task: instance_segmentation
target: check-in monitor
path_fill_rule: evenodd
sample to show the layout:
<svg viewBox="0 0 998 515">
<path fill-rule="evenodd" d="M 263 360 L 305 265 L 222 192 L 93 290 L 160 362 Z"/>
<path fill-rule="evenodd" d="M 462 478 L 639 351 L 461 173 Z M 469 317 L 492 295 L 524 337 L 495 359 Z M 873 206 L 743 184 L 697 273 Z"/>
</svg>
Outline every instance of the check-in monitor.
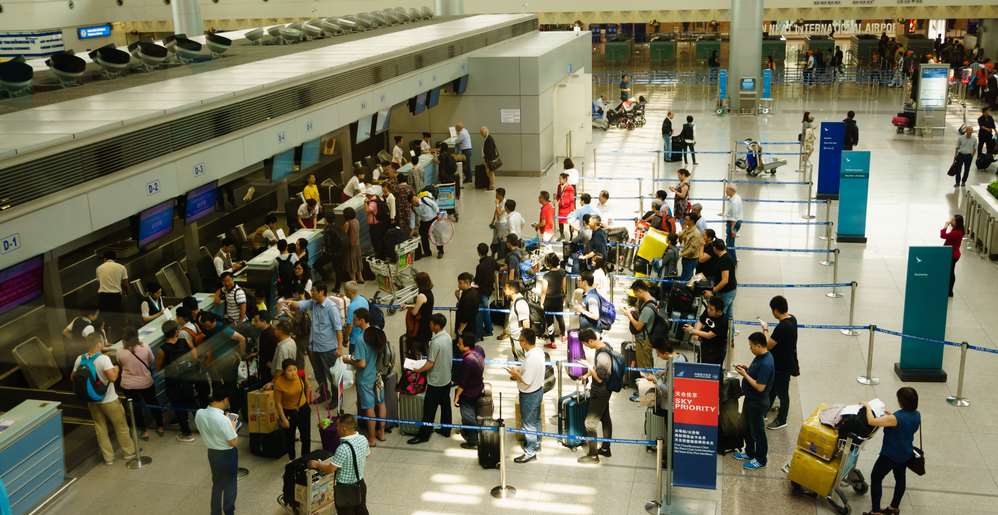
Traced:
<svg viewBox="0 0 998 515">
<path fill-rule="evenodd" d="M 390 119 L 391 113 L 390 109 L 386 110 L 380 111 L 377 114 L 375 128 L 375 134 L 379 134 L 383 133 L 389 129 L 390 123 Z"/>
<path fill-rule="evenodd" d="M 40 298 L 43 291 L 43 256 L 38 256 L 9 267 L 0 271 L 0 313 L 5 313 L 15 308 Z"/>
<path fill-rule="evenodd" d="M 431 108 L 436 106 L 439 102 L 441 90 L 440 88 L 433 88 L 428 92 L 427 103 L 427 108 Z"/>
<path fill-rule="evenodd" d="M 755 78 L 741 78 L 740 83 L 740 91 L 745 92 L 752 92 L 756 91 L 756 82 Z"/>
<path fill-rule="evenodd" d="M 186 194 L 185 211 L 185 224 L 189 224 L 206 216 L 215 210 L 218 194 L 217 184 L 215 181 L 190 191 Z"/>
<path fill-rule="evenodd" d="M 174 218 L 174 209 L 175 201 L 171 199 L 141 212 L 137 218 L 137 235 L 136 239 L 139 247 L 143 248 L 161 238 L 170 234 L 173 230 Z"/>
<path fill-rule="evenodd" d="M 305 170 L 319 163 L 321 142 L 319 138 L 308 141 L 302 144 L 300 168 L 301 170 Z"/>
<path fill-rule="evenodd" d="M 368 115 L 358 120 L 357 125 L 356 135 L 354 143 L 360 143 L 366 141 L 370 138 L 372 131 L 372 119 L 374 115 Z"/>
<path fill-rule="evenodd" d="M 409 101 L 410 112 L 414 115 L 420 114 L 426 110 L 427 92 L 418 94 L 417 96 L 411 98 Z"/>
</svg>

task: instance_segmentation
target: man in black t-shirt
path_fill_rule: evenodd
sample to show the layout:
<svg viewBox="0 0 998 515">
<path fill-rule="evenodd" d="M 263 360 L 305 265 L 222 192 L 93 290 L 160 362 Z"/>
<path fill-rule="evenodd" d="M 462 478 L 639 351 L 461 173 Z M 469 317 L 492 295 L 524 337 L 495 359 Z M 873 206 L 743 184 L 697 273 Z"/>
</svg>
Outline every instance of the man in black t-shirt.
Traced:
<svg viewBox="0 0 998 515">
<path fill-rule="evenodd" d="M 716 260 L 715 265 L 715 274 L 714 285 L 712 289 L 705 292 L 705 296 L 709 297 L 718 296 L 724 303 L 724 313 L 727 318 L 733 319 L 732 306 L 736 293 L 737 283 L 735 271 L 736 269 L 736 264 L 734 260 L 727 251 L 725 243 L 719 239 L 715 239 L 712 244 L 713 254 Z"/>
<path fill-rule="evenodd" d="M 478 287 L 480 308 L 488 309 L 490 300 L 495 289 L 496 279 L 497 262 L 490 255 L 490 249 L 488 244 L 484 243 L 478 243 L 477 250 L 480 259 L 475 271 L 474 284 Z M 480 337 L 493 336 L 493 327 L 491 319 L 491 312 L 481 312 L 480 320 L 481 326 L 477 331 Z"/>
<path fill-rule="evenodd" d="M 700 363 L 723 365 L 727 347 L 728 319 L 723 315 L 724 303 L 719 297 L 712 297 L 707 304 L 707 308 L 695 326 L 684 325 L 683 329 L 689 334 L 698 338 L 700 343 Z"/>
<path fill-rule="evenodd" d="M 774 420 L 765 427 L 770 430 L 786 428 L 790 401 L 789 396 L 790 377 L 799 375 L 799 367 L 797 353 L 797 319 L 788 312 L 788 300 L 782 296 L 774 296 L 770 302 L 770 307 L 774 316 L 778 321 L 776 328 L 770 333 L 768 326 L 765 322 L 760 321 L 762 332 L 767 337 L 767 345 L 773 357 L 775 373 L 772 392 L 770 398 L 770 408 L 777 397 L 780 401 L 778 414 Z"/>
<path fill-rule="evenodd" d="M 481 341 L 479 316 L 480 298 L 480 292 L 478 288 L 473 285 L 474 276 L 467 272 L 463 272 L 457 277 L 458 289 L 455 293 L 457 300 L 457 308 L 455 318 L 455 334 L 474 333 L 477 339 Z M 473 346 L 475 342 L 466 342 Z"/>
</svg>

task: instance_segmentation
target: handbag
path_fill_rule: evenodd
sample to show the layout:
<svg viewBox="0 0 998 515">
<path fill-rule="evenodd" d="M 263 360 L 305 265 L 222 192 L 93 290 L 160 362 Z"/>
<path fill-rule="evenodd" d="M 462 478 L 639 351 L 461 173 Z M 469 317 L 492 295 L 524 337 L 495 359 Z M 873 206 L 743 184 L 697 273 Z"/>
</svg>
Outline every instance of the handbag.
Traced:
<svg viewBox="0 0 998 515">
<path fill-rule="evenodd" d="M 957 176 L 960 172 L 962 165 L 959 158 L 959 153 L 956 153 L 953 162 L 950 167 L 947 173 L 948 176 Z"/>
<path fill-rule="evenodd" d="M 906 464 L 907 468 L 919 476 L 924 476 L 926 472 L 925 469 L 925 461 L 924 452 L 922 448 L 923 445 L 921 428 L 919 428 L 919 446 L 913 446 L 913 455 Z"/>
<path fill-rule="evenodd" d="M 336 483 L 334 489 L 334 496 L 336 508 L 350 508 L 360 506 L 365 503 L 364 495 L 365 485 L 363 478 L 358 477 L 358 482 L 351 484 L 346 484 Z M 352 444 L 346 440 L 340 443 L 349 447 L 351 455 L 355 474 L 359 471 L 355 450 Z"/>
<path fill-rule="evenodd" d="M 501 157 L 497 155 L 495 159 L 491 160 L 489 163 L 489 167 L 492 171 L 496 171 L 497 170 L 503 166 L 503 163 Z"/>
</svg>

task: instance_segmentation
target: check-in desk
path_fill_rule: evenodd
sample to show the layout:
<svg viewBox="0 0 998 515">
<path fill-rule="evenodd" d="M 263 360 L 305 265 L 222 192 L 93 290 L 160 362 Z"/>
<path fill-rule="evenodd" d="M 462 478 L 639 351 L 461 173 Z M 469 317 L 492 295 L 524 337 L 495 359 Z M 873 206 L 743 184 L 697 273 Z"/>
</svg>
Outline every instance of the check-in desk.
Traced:
<svg viewBox="0 0 998 515">
<path fill-rule="evenodd" d="M 278 249 L 273 245 L 246 262 L 246 266 L 241 269 L 235 276 L 235 281 L 245 287 L 253 288 L 259 298 L 265 299 L 268 306 L 272 306 L 275 299 L 276 291 L 274 287 L 276 279 Z M 284 238 L 290 243 L 295 243 L 300 239 L 305 239 L 308 243 L 309 266 L 312 267 L 323 250 L 322 229 L 300 229 Z"/>
<path fill-rule="evenodd" d="M 0 424 L 11 424 L 0 432 L 0 478 L 8 495 L 13 515 L 20 515 L 29 512 L 55 492 L 63 485 L 65 478 L 62 420 L 58 402 L 28 399 L 22 402 L 12 409 L 0 415 Z"/>
<path fill-rule="evenodd" d="M 995 240 L 998 232 L 998 200 L 988 190 L 986 185 L 974 185 L 967 188 L 967 193 L 965 209 L 965 222 L 966 234 L 976 246 L 980 245 L 983 250 L 982 257 L 988 257 L 996 252 Z"/>
</svg>

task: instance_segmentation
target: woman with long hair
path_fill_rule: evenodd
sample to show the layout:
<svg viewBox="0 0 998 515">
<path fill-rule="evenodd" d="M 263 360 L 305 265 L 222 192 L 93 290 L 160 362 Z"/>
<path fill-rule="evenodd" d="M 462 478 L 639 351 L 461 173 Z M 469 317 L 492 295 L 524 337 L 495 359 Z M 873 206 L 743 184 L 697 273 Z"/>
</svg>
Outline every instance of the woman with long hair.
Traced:
<svg viewBox="0 0 998 515">
<path fill-rule="evenodd" d="M 962 215 L 957 214 L 952 217 L 940 231 L 940 236 L 944 241 L 946 246 L 952 246 L 952 252 L 951 269 L 949 287 L 949 297 L 953 297 L 953 290 L 955 282 L 955 267 L 961 256 L 960 249 L 965 232 L 964 223 L 964 219 Z"/>
<path fill-rule="evenodd" d="M 157 427 L 157 434 L 163 436 L 165 431 L 162 407 L 158 406 L 153 379 L 153 368 L 155 364 L 155 358 L 149 346 L 139 340 L 138 333 L 134 327 L 125 327 L 123 341 L 123 351 L 115 353 L 121 367 L 121 382 L 122 394 L 136 403 L 136 408 L 134 413 L 136 427 L 141 432 L 140 438 L 147 441 L 149 437 L 146 419 L 146 412 L 150 411 Z"/>
<path fill-rule="evenodd" d="M 272 390 L 275 404 L 277 408 L 279 425 L 285 429 L 285 444 L 289 459 L 293 461 L 296 457 L 295 448 L 295 435 L 297 431 L 301 444 L 301 456 L 307 456 L 311 451 L 311 441 L 310 437 L 311 427 L 308 391 L 303 378 L 298 374 L 298 366 L 295 360 L 289 358 L 283 360 L 281 367 L 282 373 L 275 377 L 273 381 L 264 386 L 264 390 Z"/>
<path fill-rule="evenodd" d="M 541 286 L 540 299 L 544 311 L 548 313 L 560 313 L 564 310 L 565 296 L 567 289 L 567 274 L 561 266 L 561 259 L 554 253 L 548 253 L 544 259 L 546 272 L 540 279 Z M 559 335 L 563 342 L 567 334 L 564 315 L 558 314 L 556 315 L 546 315 L 545 320 L 545 327 L 557 326 L 557 336 L 554 330 L 546 334 L 548 342 L 545 346 L 551 349 L 556 349 L 555 338 Z"/>
<path fill-rule="evenodd" d="M 359 237 L 359 233 L 360 229 L 355 208 L 348 207 L 343 210 L 344 223 L 343 224 L 343 232 L 346 237 L 346 244 L 347 248 L 345 256 L 347 279 L 355 281 L 359 284 L 364 284 L 362 273 L 363 267 Z"/>
<path fill-rule="evenodd" d="M 896 515 L 900 513 L 899 508 L 906 486 L 906 473 L 907 465 L 914 455 L 914 434 L 920 429 L 921 416 L 918 410 L 918 392 L 910 387 L 901 387 L 896 394 L 900 409 L 891 413 L 887 413 L 879 417 L 875 417 L 872 408 L 866 403 L 866 417 L 869 425 L 884 428 L 883 441 L 881 451 L 872 469 L 870 480 L 870 489 L 872 509 L 863 515 Z M 888 472 L 892 472 L 895 480 L 893 495 L 889 506 L 881 510 L 882 483 Z"/>
<path fill-rule="evenodd" d="M 418 291 L 414 303 L 404 306 L 406 310 L 406 323 L 407 335 L 411 337 L 425 349 L 432 335 L 429 325 L 434 306 L 433 285 L 428 272 L 418 272 L 414 278 Z"/>
</svg>

